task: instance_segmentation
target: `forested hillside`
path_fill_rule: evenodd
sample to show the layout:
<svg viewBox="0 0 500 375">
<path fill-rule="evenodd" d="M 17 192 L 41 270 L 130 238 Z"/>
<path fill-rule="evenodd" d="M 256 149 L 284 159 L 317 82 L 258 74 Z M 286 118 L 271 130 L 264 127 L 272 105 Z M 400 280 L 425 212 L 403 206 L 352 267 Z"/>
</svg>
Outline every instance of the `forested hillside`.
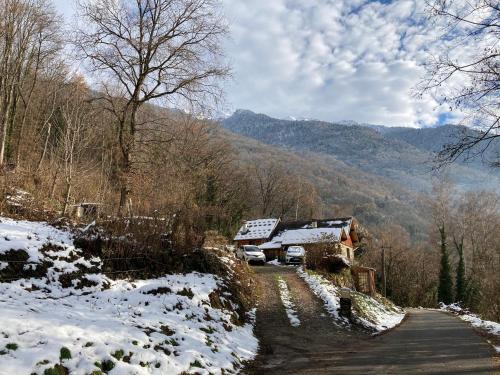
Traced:
<svg viewBox="0 0 500 375">
<path fill-rule="evenodd" d="M 333 156 L 348 165 L 361 171 L 386 178 L 394 183 L 417 192 L 430 192 L 432 185 L 434 152 L 439 151 L 444 144 L 452 142 L 462 129 L 449 126 L 436 128 L 422 129 L 372 127 L 357 125 L 342 125 L 318 121 L 295 121 L 275 119 L 262 114 L 256 114 L 250 111 L 238 110 L 230 117 L 221 122 L 224 127 L 239 134 L 254 138 L 265 143 L 300 152 L 309 151 Z M 476 160 L 472 164 L 462 163 L 450 166 L 443 172 L 463 190 L 474 190 L 478 188 L 497 190 L 500 180 L 498 172 L 490 169 Z"/>
</svg>

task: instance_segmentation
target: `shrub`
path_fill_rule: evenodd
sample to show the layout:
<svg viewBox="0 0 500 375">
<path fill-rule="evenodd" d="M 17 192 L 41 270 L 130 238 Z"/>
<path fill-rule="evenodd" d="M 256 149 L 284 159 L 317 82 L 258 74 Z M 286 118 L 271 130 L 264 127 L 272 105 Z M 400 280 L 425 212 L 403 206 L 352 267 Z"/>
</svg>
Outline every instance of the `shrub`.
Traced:
<svg viewBox="0 0 500 375">
<path fill-rule="evenodd" d="M 71 353 L 69 349 L 65 347 L 62 347 L 60 350 L 60 360 L 62 361 L 66 359 L 71 359 L 72 357 Z"/>
<path fill-rule="evenodd" d="M 6 345 L 6 349 L 14 351 L 18 349 L 18 344 L 14 343 L 9 343 Z"/>
<path fill-rule="evenodd" d="M 115 359 L 120 360 L 121 360 L 124 355 L 124 351 L 121 349 L 118 350 L 111 354 Z"/>
</svg>

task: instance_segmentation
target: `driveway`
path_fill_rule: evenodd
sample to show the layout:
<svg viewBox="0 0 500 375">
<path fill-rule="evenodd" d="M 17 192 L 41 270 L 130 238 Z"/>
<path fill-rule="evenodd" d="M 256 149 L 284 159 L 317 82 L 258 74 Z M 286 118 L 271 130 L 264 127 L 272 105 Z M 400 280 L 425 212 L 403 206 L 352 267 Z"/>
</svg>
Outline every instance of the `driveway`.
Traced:
<svg viewBox="0 0 500 375">
<path fill-rule="evenodd" d="M 256 359 L 244 372 L 248 374 L 301 374 L 308 370 L 314 373 L 330 373 L 336 364 L 346 353 L 346 348 L 360 341 L 366 335 L 360 332 L 350 331 L 337 327 L 324 309 L 322 301 L 312 294 L 307 285 L 296 273 L 295 267 L 267 266 L 255 266 L 254 269 L 260 282 L 261 294 L 257 311 L 256 333 L 260 342 L 260 351 Z M 277 279 L 278 275 L 282 277 L 287 283 L 301 323 L 297 328 L 291 326 L 280 298 Z"/>
<path fill-rule="evenodd" d="M 267 266 L 253 267 L 261 284 L 261 294 L 257 311 L 256 333 L 260 341 L 260 351 L 256 359 L 244 370 L 245 374 L 500 374 L 499 368 L 494 368 L 492 348 L 466 323 L 446 313 L 428 310 L 409 309 L 409 318 L 400 326 L 381 336 L 373 337 L 359 331 L 342 329 L 336 326 L 323 307 L 323 303 L 310 290 L 305 282 L 299 278 L 294 267 Z M 291 327 L 280 298 L 277 280 L 278 275 L 287 282 L 301 323 L 298 327 Z"/>
</svg>

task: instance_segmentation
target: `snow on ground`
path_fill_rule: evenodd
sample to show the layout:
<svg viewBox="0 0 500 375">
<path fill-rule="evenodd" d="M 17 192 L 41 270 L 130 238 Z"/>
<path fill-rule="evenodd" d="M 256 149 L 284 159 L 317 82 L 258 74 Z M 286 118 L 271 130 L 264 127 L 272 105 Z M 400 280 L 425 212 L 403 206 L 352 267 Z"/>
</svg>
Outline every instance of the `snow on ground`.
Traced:
<svg viewBox="0 0 500 375">
<path fill-rule="evenodd" d="M 2 217 L 0 219 L 0 254 L 3 254 L 13 249 L 17 250 L 22 249 L 28 253 L 30 262 L 38 263 L 43 259 L 43 255 L 39 250 L 46 244 L 50 243 L 68 250 L 75 250 L 72 241 L 71 236 L 69 232 L 60 230 L 42 222 L 18 221 Z"/>
<path fill-rule="evenodd" d="M 74 248 L 69 232 L 56 229 L 44 223 L 33 223 L 0 218 L 0 258 L 5 269 L 0 272 L 0 374 L 43 374 L 60 364 L 69 370 L 70 374 L 98 374 L 102 371 L 111 374 L 168 374 L 191 373 L 208 374 L 235 373 L 244 361 L 251 360 L 256 354 L 258 342 L 253 333 L 253 323 L 237 324 L 236 306 L 230 301 L 222 279 L 210 274 L 190 273 L 182 275 L 169 275 L 156 279 L 131 281 L 123 280 L 111 280 L 99 272 L 95 265 L 96 257 L 90 260 L 79 257 L 80 250 Z M 29 255 L 28 264 L 38 268 L 41 263 L 50 263 L 46 276 L 19 279 L 2 282 L 2 273 L 10 267 L 6 257 L 11 249 L 18 250 L 24 249 Z M 64 288 L 59 278 L 78 270 L 88 269 L 95 271 L 84 275 L 86 282 L 84 287 L 75 280 Z M 43 250 L 49 242 L 51 250 Z M 53 250 L 55 244 L 60 247 Z"/>
<path fill-rule="evenodd" d="M 279 277 L 277 278 L 280 294 L 280 296 L 290 323 L 292 326 L 296 327 L 300 325 L 300 321 L 294 305 L 292 301 L 289 289 L 286 282 L 283 278 Z"/>
<path fill-rule="evenodd" d="M 342 326 L 349 326 L 350 322 L 346 318 L 339 315 L 340 301 L 341 294 L 345 294 L 352 299 L 352 312 L 355 322 L 362 325 L 367 329 L 378 333 L 388 329 L 392 328 L 400 323 L 405 315 L 403 310 L 386 300 L 382 302 L 370 296 L 345 288 L 339 288 L 319 274 L 310 271 L 306 271 L 300 266 L 297 271 L 300 277 L 304 279 L 314 293 L 323 300 L 326 309 L 338 324 Z"/>
<path fill-rule="evenodd" d="M 500 354 L 500 323 L 485 320 L 481 319 L 478 315 L 471 313 L 466 310 L 462 308 L 457 304 L 453 304 L 447 305 L 441 303 L 440 308 L 442 310 L 450 312 L 457 316 L 461 319 L 469 323 L 474 327 L 482 331 L 491 336 L 495 337 L 495 344 L 492 344 L 496 352 Z"/>
<path fill-rule="evenodd" d="M 281 266 L 281 262 L 276 258 L 277 259 L 274 259 L 270 261 L 267 262 L 267 264 L 275 266 Z"/>
</svg>

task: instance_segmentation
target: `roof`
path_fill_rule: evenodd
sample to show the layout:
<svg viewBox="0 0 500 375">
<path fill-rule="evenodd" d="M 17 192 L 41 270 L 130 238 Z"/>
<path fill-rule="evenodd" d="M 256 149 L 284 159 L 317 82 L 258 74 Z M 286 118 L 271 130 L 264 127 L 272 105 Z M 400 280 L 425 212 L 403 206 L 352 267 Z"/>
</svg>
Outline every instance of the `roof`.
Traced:
<svg viewBox="0 0 500 375">
<path fill-rule="evenodd" d="M 280 233 L 270 241 L 260 245 L 260 249 L 277 249 L 282 246 L 295 245 L 299 245 L 332 241 L 338 241 L 341 237 L 343 228 L 339 227 L 333 228 L 306 228 L 286 230 Z"/>
<path fill-rule="evenodd" d="M 267 219 L 261 219 L 246 221 L 240 229 L 234 238 L 235 241 L 244 240 L 269 239 L 277 225 L 280 219 L 269 218 Z"/>
<path fill-rule="evenodd" d="M 282 235 L 282 245 L 296 245 L 312 243 L 326 242 L 330 240 L 338 241 L 341 236 L 342 228 L 309 228 L 307 229 L 301 229 L 291 230 L 285 231 Z"/>
</svg>

